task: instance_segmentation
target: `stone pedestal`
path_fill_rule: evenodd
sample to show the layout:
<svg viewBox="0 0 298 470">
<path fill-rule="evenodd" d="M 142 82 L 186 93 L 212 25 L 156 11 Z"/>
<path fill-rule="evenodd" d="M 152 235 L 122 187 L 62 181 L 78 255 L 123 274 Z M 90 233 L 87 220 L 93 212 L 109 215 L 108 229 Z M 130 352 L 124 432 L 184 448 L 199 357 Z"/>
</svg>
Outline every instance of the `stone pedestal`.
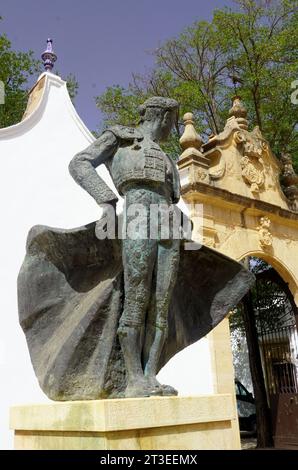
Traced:
<svg viewBox="0 0 298 470">
<path fill-rule="evenodd" d="M 10 413 L 10 427 L 15 433 L 15 449 L 46 450 L 64 450 L 68 449 L 83 450 L 185 450 L 208 449 L 239 449 L 239 436 L 234 433 L 236 417 L 232 394 L 220 394 L 191 397 L 157 397 L 132 399 L 66 402 L 58 402 L 47 404 L 19 406 L 12 407 Z"/>
</svg>

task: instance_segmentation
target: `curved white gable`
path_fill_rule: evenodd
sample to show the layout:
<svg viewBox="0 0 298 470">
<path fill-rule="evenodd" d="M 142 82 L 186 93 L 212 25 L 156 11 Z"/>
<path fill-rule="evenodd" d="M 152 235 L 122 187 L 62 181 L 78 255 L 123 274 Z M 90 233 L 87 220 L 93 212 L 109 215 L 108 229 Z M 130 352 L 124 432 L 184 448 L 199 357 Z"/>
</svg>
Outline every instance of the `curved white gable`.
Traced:
<svg viewBox="0 0 298 470">
<path fill-rule="evenodd" d="M 45 82 L 40 100 L 34 111 L 27 116 L 24 120 L 14 125 L 0 129 L 0 139 L 11 138 L 15 138 L 30 131 L 42 118 L 48 104 L 48 101 L 54 99 L 54 105 L 58 108 L 65 105 L 65 110 L 68 110 L 69 115 L 74 121 L 79 130 L 85 137 L 88 143 L 90 143 L 95 140 L 92 134 L 81 120 L 74 107 L 69 96 L 67 88 L 67 83 L 58 76 L 48 72 L 43 72 L 37 80 L 37 84 L 45 77 Z M 53 91 L 53 86 L 58 90 L 59 98 L 59 104 L 56 100 L 57 96 Z"/>
</svg>

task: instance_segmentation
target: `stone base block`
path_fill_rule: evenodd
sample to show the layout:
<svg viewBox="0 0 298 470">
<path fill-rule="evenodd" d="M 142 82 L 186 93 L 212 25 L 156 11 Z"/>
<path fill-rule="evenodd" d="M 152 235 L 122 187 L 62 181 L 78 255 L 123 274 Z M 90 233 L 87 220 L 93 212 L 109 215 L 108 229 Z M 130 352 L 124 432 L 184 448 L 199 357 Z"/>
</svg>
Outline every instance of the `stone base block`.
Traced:
<svg viewBox="0 0 298 470">
<path fill-rule="evenodd" d="M 190 397 L 158 397 L 112 400 L 65 402 L 19 406 L 12 407 L 10 411 L 10 427 L 15 433 L 15 449 L 46 450 L 185 450 L 212 449 L 239 449 L 239 437 L 232 395 L 227 394 Z"/>
</svg>

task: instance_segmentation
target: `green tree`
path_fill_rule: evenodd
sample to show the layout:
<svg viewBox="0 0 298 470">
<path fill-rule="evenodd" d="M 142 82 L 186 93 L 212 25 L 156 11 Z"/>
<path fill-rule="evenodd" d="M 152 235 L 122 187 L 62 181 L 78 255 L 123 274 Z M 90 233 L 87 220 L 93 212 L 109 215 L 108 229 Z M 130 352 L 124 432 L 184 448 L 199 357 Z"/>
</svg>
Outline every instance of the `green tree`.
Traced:
<svg viewBox="0 0 298 470">
<path fill-rule="evenodd" d="M 214 16 L 214 22 L 227 47 L 227 68 L 229 77 L 239 86 L 238 91 L 248 106 L 251 121 L 259 127 L 270 143 L 278 157 L 285 149 L 293 155 L 297 167 L 298 161 L 298 145 L 297 138 L 298 106 L 291 103 L 291 84 L 298 75 L 298 60 L 297 39 L 298 17 L 298 2 L 294 0 L 269 0 L 265 1 L 239 0 L 238 3 L 242 11 L 238 13 L 229 11 L 217 11 Z"/>
<path fill-rule="evenodd" d="M 6 127 L 20 121 L 26 107 L 27 97 L 28 83 L 30 76 L 38 72 L 38 62 L 34 59 L 32 51 L 26 52 L 17 52 L 12 50 L 11 43 L 7 37 L 4 34 L 0 36 L 0 80 L 4 83 L 5 99 L 5 103 L 0 105 L 0 127 Z"/>
<path fill-rule="evenodd" d="M 10 126 L 20 121 L 25 111 L 28 99 L 28 95 L 32 82 L 32 77 L 37 77 L 42 70 L 42 66 L 41 61 L 35 58 L 33 51 L 19 52 L 12 49 L 11 42 L 4 33 L 0 37 L 0 81 L 3 83 L 5 95 L 5 103 L 0 105 L 0 128 Z M 77 95 L 78 84 L 74 76 L 71 73 L 66 79 L 69 92 L 72 99 Z M 3 19 L 0 16 L 0 21 Z"/>
<path fill-rule="evenodd" d="M 108 87 L 103 95 L 96 98 L 96 104 L 104 113 L 106 117 L 105 122 L 106 125 L 112 125 L 116 123 L 120 123 L 123 125 L 132 126 L 137 124 L 138 120 L 138 107 L 145 96 L 145 92 L 138 93 L 130 86 L 127 90 L 117 84 L 116 86 Z"/>
<path fill-rule="evenodd" d="M 74 74 L 73 73 L 69 73 L 64 79 L 67 83 L 67 89 L 70 97 L 73 103 L 74 103 L 76 97 L 78 93 L 79 85 L 77 80 Z M 59 76 L 61 76 L 58 70 L 55 70 L 54 73 Z"/>
<path fill-rule="evenodd" d="M 105 116 L 105 125 L 113 123 L 136 124 L 135 105 L 148 96 L 156 94 L 174 97 L 181 103 L 180 117 L 188 110 L 194 113 L 199 131 L 205 138 L 212 133 L 217 133 L 222 130 L 231 104 L 231 98 L 235 93 L 240 94 L 248 109 L 251 125 L 258 125 L 269 142 L 278 157 L 284 150 L 292 154 L 296 168 L 298 170 L 298 148 L 297 137 L 298 105 L 291 104 L 291 83 L 298 78 L 298 58 L 297 41 L 298 19 L 298 0 L 235 0 L 236 10 L 226 8 L 215 11 L 211 22 L 196 22 L 177 37 L 169 40 L 154 52 L 156 64 L 151 73 L 147 76 L 133 75 L 131 83 L 127 89 L 120 86 L 110 87 L 95 101 Z M 179 148 L 176 144 L 181 122 L 177 126 L 171 147 L 174 154 L 179 154 Z"/>
</svg>

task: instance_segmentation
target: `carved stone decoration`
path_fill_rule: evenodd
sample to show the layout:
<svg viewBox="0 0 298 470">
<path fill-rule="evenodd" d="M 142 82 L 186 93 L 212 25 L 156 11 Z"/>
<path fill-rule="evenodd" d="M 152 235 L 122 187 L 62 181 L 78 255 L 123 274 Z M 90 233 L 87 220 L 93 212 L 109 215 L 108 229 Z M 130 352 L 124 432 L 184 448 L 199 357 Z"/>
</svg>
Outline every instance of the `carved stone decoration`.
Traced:
<svg viewBox="0 0 298 470">
<path fill-rule="evenodd" d="M 266 142 L 262 139 L 253 134 L 255 130 L 249 135 L 247 132 L 239 131 L 235 133 L 234 138 L 235 143 L 242 146 L 242 155 L 240 162 L 242 170 L 242 176 L 245 182 L 250 185 L 250 189 L 254 194 L 259 192 L 264 188 L 265 178 L 263 154 L 266 150 L 267 152 Z"/>
<path fill-rule="evenodd" d="M 271 224 L 270 218 L 266 217 L 261 217 L 260 220 L 260 224 L 257 228 L 259 235 L 260 245 L 264 248 L 266 248 L 272 246 L 273 237 L 269 229 Z"/>
<path fill-rule="evenodd" d="M 213 164 L 214 165 L 209 168 L 209 176 L 211 181 L 213 180 L 217 180 L 222 179 L 226 171 L 226 166 L 227 168 L 226 162 L 224 158 L 222 158 L 222 153 L 221 149 L 217 148 L 215 149 L 214 149 L 212 153 L 213 160 Z"/>
<path fill-rule="evenodd" d="M 248 130 L 247 112 L 239 97 L 235 97 L 223 131 L 216 135 L 210 136 L 208 141 L 202 145 L 203 155 L 209 159 L 209 169 L 210 185 L 216 188 L 253 199 L 257 199 L 280 207 L 284 209 L 298 210 L 298 191 L 296 184 L 292 184 L 288 179 L 289 171 L 286 172 L 287 176 L 283 181 L 285 197 L 280 184 L 280 176 L 282 168 L 281 162 L 272 151 L 269 143 L 263 135 L 261 130 L 257 125 L 252 130 Z M 290 176 L 293 178 L 293 169 Z"/>
<path fill-rule="evenodd" d="M 203 181 L 201 182 L 209 183 L 209 176 L 207 171 L 203 168 L 199 167 L 195 169 L 194 173 L 194 177 L 195 181 Z"/>
<path fill-rule="evenodd" d="M 258 193 L 263 185 L 265 180 L 264 175 L 263 169 L 258 168 L 255 162 L 246 155 L 241 158 L 242 176 L 246 183 L 250 184 L 250 190 L 254 193 Z"/>
<path fill-rule="evenodd" d="M 281 176 L 281 182 L 283 191 L 288 200 L 288 204 L 290 209 L 298 213 L 298 176 L 295 172 L 293 165 L 291 155 L 284 153 L 281 157 L 281 161 L 283 165 L 283 168 Z"/>
<path fill-rule="evenodd" d="M 268 142 L 265 140 L 263 136 L 259 127 L 260 126 L 255 126 L 251 133 L 251 137 L 252 136 L 254 140 L 258 142 L 258 145 L 261 150 L 267 152 L 269 148 Z"/>
<path fill-rule="evenodd" d="M 236 144 L 242 147 L 242 156 L 240 161 L 242 172 L 242 176 L 245 182 L 249 185 L 252 193 L 258 193 L 264 188 L 265 178 L 263 154 L 268 151 L 268 145 L 263 136 L 258 126 L 255 127 L 252 132 L 248 132 L 247 111 L 239 96 L 235 96 L 233 99 L 233 105 L 229 112 L 230 120 L 233 116 L 237 121 L 237 123 L 241 130 L 234 134 L 234 140 Z"/>
</svg>

